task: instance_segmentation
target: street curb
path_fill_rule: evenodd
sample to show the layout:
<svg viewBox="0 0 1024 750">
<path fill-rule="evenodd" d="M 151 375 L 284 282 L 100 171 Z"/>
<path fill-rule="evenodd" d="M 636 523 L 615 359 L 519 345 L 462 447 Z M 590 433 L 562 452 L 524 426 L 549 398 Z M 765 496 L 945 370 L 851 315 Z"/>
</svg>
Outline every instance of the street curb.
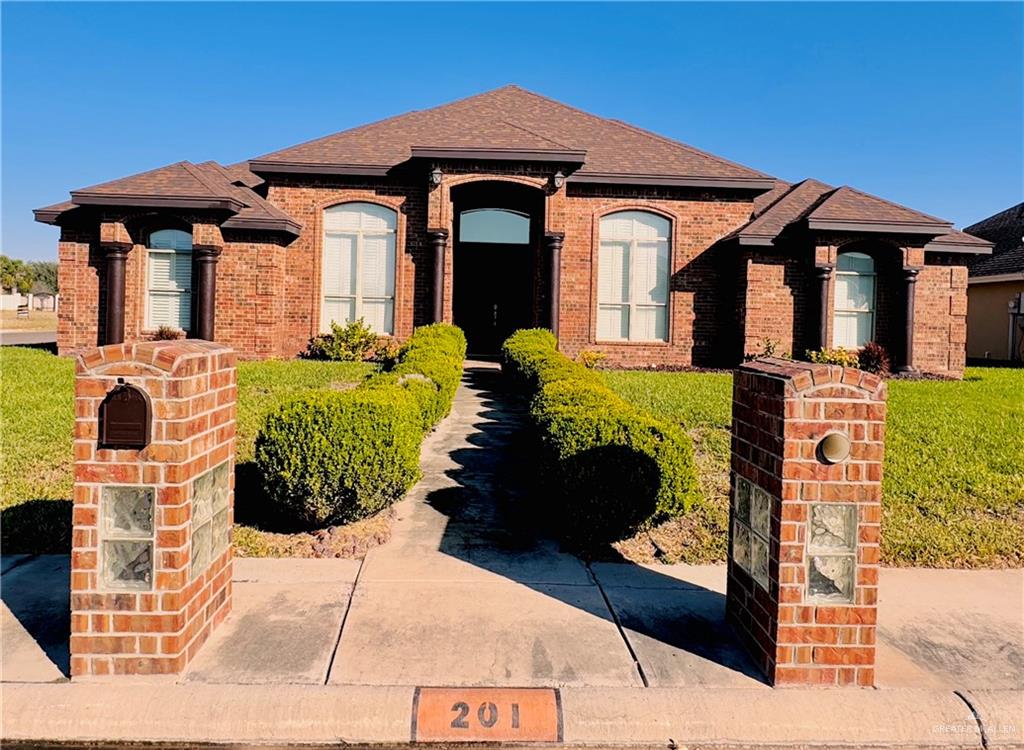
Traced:
<svg viewBox="0 0 1024 750">
<path fill-rule="evenodd" d="M 916 689 L 869 690 L 863 689 L 561 688 L 565 745 L 600 747 L 797 747 L 995 748 L 1023 747 L 1020 707 L 1024 706 L 1024 691 L 974 691 L 968 694 L 970 705 L 953 691 Z M 414 687 L 174 684 L 3 684 L 2 710 L 3 740 L 9 742 L 97 743 L 108 742 L 286 745 L 409 744 Z"/>
</svg>

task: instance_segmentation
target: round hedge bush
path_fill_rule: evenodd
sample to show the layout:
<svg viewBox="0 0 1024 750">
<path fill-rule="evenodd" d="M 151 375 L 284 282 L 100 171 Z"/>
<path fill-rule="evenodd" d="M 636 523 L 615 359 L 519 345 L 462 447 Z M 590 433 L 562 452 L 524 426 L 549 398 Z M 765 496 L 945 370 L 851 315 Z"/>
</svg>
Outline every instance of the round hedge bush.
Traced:
<svg viewBox="0 0 1024 750">
<path fill-rule="evenodd" d="M 322 391 L 305 394 L 281 405 L 267 415 L 256 443 L 255 459 L 269 502 L 278 510 L 307 527 L 348 522 L 371 515 L 401 498 L 419 477 L 419 450 L 423 434 L 422 417 L 414 395 L 400 385 L 382 384 L 378 387 L 360 388 L 346 392 Z"/>
</svg>

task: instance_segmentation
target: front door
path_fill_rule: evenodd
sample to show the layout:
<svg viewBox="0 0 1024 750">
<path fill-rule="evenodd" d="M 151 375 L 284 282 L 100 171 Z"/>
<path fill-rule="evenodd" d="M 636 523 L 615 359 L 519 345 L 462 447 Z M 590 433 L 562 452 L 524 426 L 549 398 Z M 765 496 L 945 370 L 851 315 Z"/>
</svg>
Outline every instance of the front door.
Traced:
<svg viewBox="0 0 1024 750">
<path fill-rule="evenodd" d="M 460 242 L 455 247 L 453 272 L 454 276 L 453 314 L 455 324 L 463 330 L 467 339 L 468 353 L 476 355 L 493 355 L 499 353 L 502 342 L 514 331 L 532 325 L 532 263 L 533 253 L 529 244 L 511 244 Z"/>
</svg>

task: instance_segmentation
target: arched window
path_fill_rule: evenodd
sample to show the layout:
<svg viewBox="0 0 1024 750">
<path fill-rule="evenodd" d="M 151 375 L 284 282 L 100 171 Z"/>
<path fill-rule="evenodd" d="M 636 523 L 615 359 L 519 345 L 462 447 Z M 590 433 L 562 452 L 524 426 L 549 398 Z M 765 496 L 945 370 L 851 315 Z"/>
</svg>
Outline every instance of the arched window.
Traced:
<svg viewBox="0 0 1024 750">
<path fill-rule="evenodd" d="M 598 262 L 598 288 L 597 339 L 607 341 L 668 341 L 668 305 L 670 238 L 670 221 L 658 215 L 641 211 L 624 211 L 602 217 L 600 224 L 600 246 Z"/>
<path fill-rule="evenodd" d="M 394 334 L 394 307 L 397 215 L 394 210 L 377 204 L 355 202 L 334 206 L 324 211 L 323 280 L 323 299 L 320 330 L 329 331 L 331 321 L 345 323 L 362 318 L 378 334 Z"/>
<path fill-rule="evenodd" d="M 150 233 L 147 245 L 147 327 L 151 329 L 167 326 L 189 331 L 191 322 L 192 294 L 192 235 L 188 232 L 175 229 L 165 229 Z"/>
<path fill-rule="evenodd" d="M 482 208 L 463 211 L 460 216 L 459 241 L 466 242 L 512 244 L 529 244 L 530 220 L 528 214 L 512 210 L 495 208 Z"/>
<path fill-rule="evenodd" d="M 843 252 L 838 255 L 837 263 L 834 302 L 833 346 L 849 349 L 858 349 L 874 339 L 875 331 L 876 279 L 874 260 L 867 254 L 856 252 Z"/>
</svg>

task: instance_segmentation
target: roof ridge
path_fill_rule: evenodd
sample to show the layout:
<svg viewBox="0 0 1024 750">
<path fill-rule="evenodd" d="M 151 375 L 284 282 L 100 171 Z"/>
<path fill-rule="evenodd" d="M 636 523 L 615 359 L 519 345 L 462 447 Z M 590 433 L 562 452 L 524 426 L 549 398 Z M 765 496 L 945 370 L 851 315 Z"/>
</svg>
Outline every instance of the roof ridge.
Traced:
<svg viewBox="0 0 1024 750">
<path fill-rule="evenodd" d="M 524 126 L 517 124 L 506 119 L 499 120 L 500 121 L 513 127 L 523 131 L 543 140 L 565 149 L 570 149 L 572 147 L 536 132 Z"/>
<path fill-rule="evenodd" d="M 613 124 L 683 149 L 691 153 L 696 154 L 746 170 L 765 177 L 773 177 L 773 176 L 739 163 L 702 150 L 685 143 L 651 131 L 630 124 L 616 118 L 602 117 L 536 92 L 518 86 L 513 83 L 494 91 L 506 89 L 515 89 L 529 95 L 591 119 Z"/>
<path fill-rule="evenodd" d="M 266 153 L 256 157 L 246 160 L 246 163 L 253 161 L 258 161 L 268 156 L 284 151 L 288 151 L 342 135 L 356 133 L 369 128 L 381 125 L 405 117 L 418 114 L 426 115 L 444 107 L 462 104 L 473 99 L 489 95 L 508 88 L 520 88 L 510 84 L 499 88 L 462 97 L 448 102 L 423 109 L 412 109 L 374 121 L 321 136 Z"/>
<path fill-rule="evenodd" d="M 216 185 L 209 179 L 209 175 L 204 174 L 204 169 L 184 160 L 181 164 L 183 168 L 213 194 L 220 196 L 224 195 L 223 190 L 223 186 Z M 228 186 L 232 185 L 228 180 Z"/>
<path fill-rule="evenodd" d="M 906 211 L 912 212 L 941 224 L 952 226 L 952 222 L 934 216 L 881 197 L 844 184 L 837 189 L 837 191 L 844 189 L 856 194 L 870 199 L 877 200 L 890 206 Z"/>
<path fill-rule="evenodd" d="M 776 182 L 784 183 L 786 187 L 776 198 L 766 205 L 761 208 L 755 215 L 753 212 L 749 223 L 755 220 L 765 214 L 775 206 L 806 180 L 803 180 L 796 183 L 787 183 L 781 179 Z"/>
</svg>

